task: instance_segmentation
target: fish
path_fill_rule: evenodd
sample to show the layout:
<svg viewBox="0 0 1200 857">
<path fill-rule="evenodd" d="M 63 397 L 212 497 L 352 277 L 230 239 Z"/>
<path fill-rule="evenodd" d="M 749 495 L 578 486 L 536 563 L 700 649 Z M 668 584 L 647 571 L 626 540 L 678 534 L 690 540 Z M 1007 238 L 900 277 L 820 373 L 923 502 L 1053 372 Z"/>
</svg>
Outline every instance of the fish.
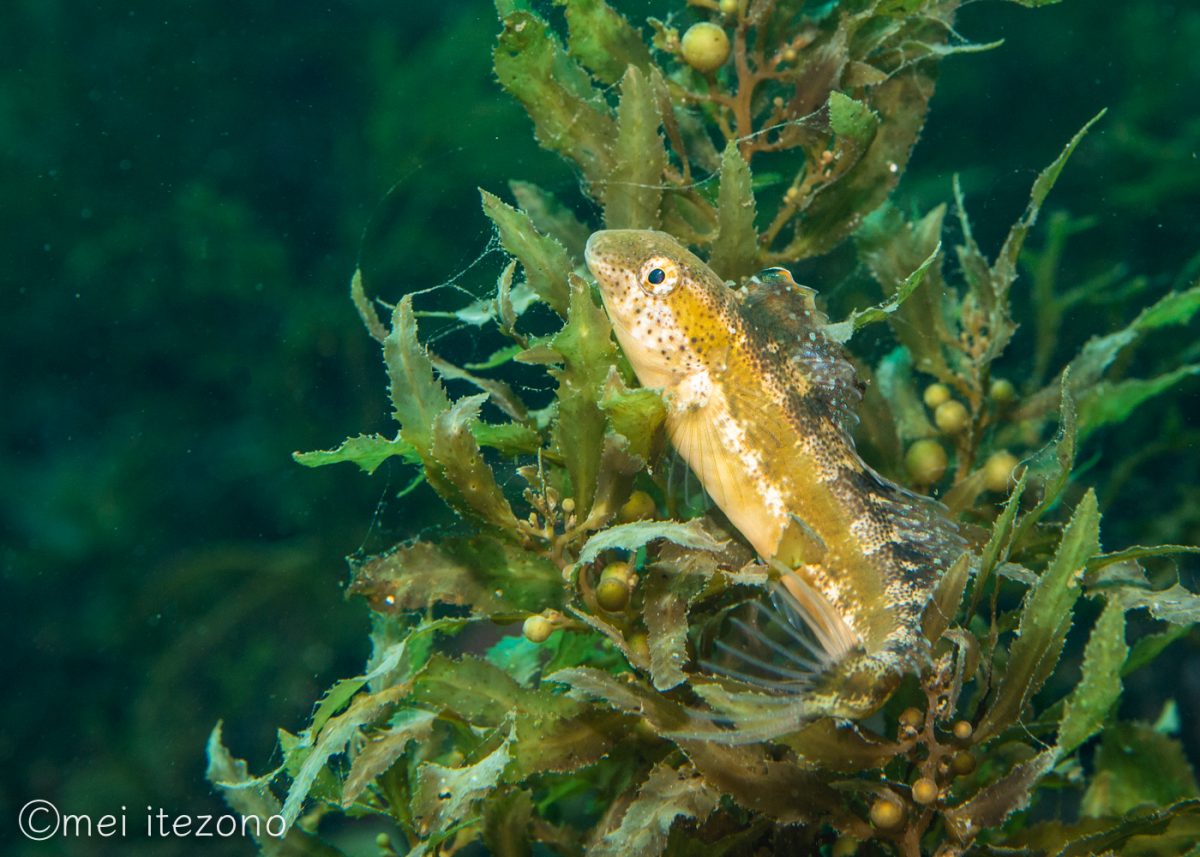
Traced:
<svg viewBox="0 0 1200 857">
<path fill-rule="evenodd" d="M 817 308 L 815 290 L 797 284 L 785 268 L 768 269 L 735 289 L 670 234 L 648 230 L 601 230 L 590 236 L 584 253 L 619 344 L 642 386 L 660 391 L 666 407 L 668 437 L 716 506 L 778 577 L 766 619 L 786 627 L 772 638 L 743 622 L 740 627 L 761 645 L 787 656 L 782 666 L 744 652 L 741 660 L 757 669 L 725 672 L 785 700 L 762 716 L 764 734 L 777 734 L 821 716 L 860 720 L 878 709 L 906 674 L 928 662 L 929 647 L 920 627 L 938 580 L 965 549 L 956 526 L 937 502 L 892 483 L 868 466 L 857 452 L 853 436 L 863 389 L 842 347 L 824 332 L 829 319 Z"/>
</svg>

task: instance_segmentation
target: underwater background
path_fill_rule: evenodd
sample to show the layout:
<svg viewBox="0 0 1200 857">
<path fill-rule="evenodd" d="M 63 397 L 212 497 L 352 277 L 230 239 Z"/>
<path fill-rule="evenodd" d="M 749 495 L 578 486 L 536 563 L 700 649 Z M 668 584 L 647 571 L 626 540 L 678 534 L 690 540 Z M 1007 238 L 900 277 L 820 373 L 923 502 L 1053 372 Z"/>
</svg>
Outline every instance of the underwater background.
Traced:
<svg viewBox="0 0 1200 857">
<path fill-rule="evenodd" d="M 290 453 L 326 447 L 349 435 L 388 429 L 388 408 L 379 356 L 347 297 L 356 264 L 372 274 L 372 291 L 388 299 L 450 282 L 482 297 L 507 260 L 478 204 L 478 186 L 505 196 L 509 179 L 529 180 L 569 198 L 578 181 L 563 160 L 536 147 L 525 112 L 493 80 L 490 52 L 499 26 L 490 3 L 80 3 L 10 0 L 0 10 L 0 259 L 0 536 L 6 700 L 0 738 L 0 849 L 11 854 L 250 854 L 253 844 L 142 838 L 28 843 L 14 829 L 17 808 L 37 797 L 79 814 L 153 805 L 181 815 L 224 811 L 205 775 L 204 740 L 222 718 L 225 744 L 259 771 L 276 765 L 275 727 L 299 731 L 325 687 L 359 671 L 369 651 L 367 608 L 345 595 L 345 554 L 378 551 L 451 518 L 425 487 L 397 499 L 408 480 L 399 462 L 385 463 L 371 480 L 351 468 L 303 469 Z M 1076 219 L 1056 265 L 1064 280 L 1129 291 L 1127 302 L 1074 308 L 1059 328 L 1062 359 L 1095 333 L 1115 329 L 1154 297 L 1195 284 L 1200 271 L 1200 8 L 1188 3 L 1068 1 L 1037 10 L 995 1 L 963 6 L 956 29 L 974 42 L 1005 41 L 988 52 L 947 57 L 922 137 L 893 202 L 919 212 L 950 198 L 951 175 L 959 174 L 980 246 L 995 248 L 1025 205 L 1031 181 L 1088 119 L 1107 106 L 1057 184 L 1030 245 L 1041 251 L 1054 216 Z M 1106 546 L 1200 542 L 1200 389 L 1194 377 L 1087 442 L 1078 459 L 1101 498 Z M 1179 704 L 1180 738 L 1193 762 L 1200 761 L 1200 654 L 1194 632 L 1126 685 L 1120 716 L 1155 721 L 1169 698 Z M 863 286 L 852 253 L 838 251 L 797 268 L 797 277 L 826 295 Z M 1147 358 L 1198 356 L 1195 322 L 1146 343 Z M 470 334 L 448 323 L 436 332 L 443 357 L 483 360 Z M 627 2 L 621 8 L 636 20 L 683 4 Z M 1195 590 L 1197 564 L 1179 560 L 1181 580 Z M 447 286 L 446 308 L 463 303 Z M 1031 348 L 1019 334 L 1010 351 Z"/>
</svg>

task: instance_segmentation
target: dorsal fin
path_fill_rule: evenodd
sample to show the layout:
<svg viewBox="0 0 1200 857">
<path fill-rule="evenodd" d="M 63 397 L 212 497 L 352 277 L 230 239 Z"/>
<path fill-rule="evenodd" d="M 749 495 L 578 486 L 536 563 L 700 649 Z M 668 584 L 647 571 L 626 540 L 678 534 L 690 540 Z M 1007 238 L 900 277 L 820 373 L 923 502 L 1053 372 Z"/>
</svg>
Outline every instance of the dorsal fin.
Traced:
<svg viewBox="0 0 1200 857">
<path fill-rule="evenodd" d="M 827 337 L 823 331 L 829 318 L 816 307 L 816 290 L 796 283 L 788 269 L 776 267 L 766 269 L 748 280 L 738 294 L 741 312 L 750 334 L 758 339 L 762 347 L 772 351 L 803 379 L 804 396 L 811 397 L 827 412 L 848 438 L 858 421 L 856 410 L 863 396 L 855 371 L 840 345 Z"/>
</svg>

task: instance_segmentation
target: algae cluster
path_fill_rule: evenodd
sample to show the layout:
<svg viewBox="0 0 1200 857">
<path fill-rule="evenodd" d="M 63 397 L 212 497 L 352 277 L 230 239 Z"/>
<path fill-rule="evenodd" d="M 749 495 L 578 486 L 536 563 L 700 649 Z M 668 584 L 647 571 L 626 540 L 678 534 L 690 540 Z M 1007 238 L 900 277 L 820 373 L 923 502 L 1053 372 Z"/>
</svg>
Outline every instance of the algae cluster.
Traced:
<svg viewBox="0 0 1200 857">
<path fill-rule="evenodd" d="M 331 451 L 297 454 L 306 466 L 353 461 L 369 474 L 394 457 L 461 517 L 461 524 L 352 561 L 351 591 L 371 605 L 373 654 L 363 674 L 334 684 L 299 735 L 280 731 L 281 768 L 256 779 L 224 748 L 218 728 L 209 743 L 210 777 L 242 814 L 282 814 L 293 827 L 286 841 L 263 840 L 264 853 L 330 853 L 317 828 L 328 815 L 387 818 L 399 835 L 382 853 L 451 854 L 481 841 L 491 854 L 896 853 L 1181 854 L 1200 836 L 1200 791 L 1170 727 L 1116 719 L 1123 683 L 1200 620 L 1200 596 L 1161 575 L 1189 546 L 1102 548 L 1100 503 L 1079 452 L 1090 435 L 1124 421 L 1198 371 L 1194 346 L 1142 375 L 1128 372 L 1143 341 L 1184 329 L 1200 308 L 1200 284 L 1159 294 L 1122 325 L 1093 333 L 1067 361 L 1060 360 L 1062 320 L 1097 297 L 1095 283 L 1060 288 L 1053 261 L 1072 225 L 1055 217 L 1040 251 L 1025 247 L 1052 188 L 1096 116 L 1031 183 L 1026 210 L 990 254 L 973 235 L 967 198 L 954 182 L 952 204 L 909 213 L 887 203 L 922 128 L 943 59 L 984 48 L 955 35 L 955 1 L 867 0 L 817 5 L 781 0 L 701 2 L 637 26 L 602 0 L 561 0 L 562 29 L 524 2 L 501 0 L 495 76 L 530 114 L 539 143 L 573 163 L 591 207 L 578 211 L 532 183 L 512 183 L 513 206 L 485 189 L 482 204 L 510 261 L 491 294 L 452 310 L 419 311 L 410 294 L 392 306 L 370 298 L 362 271 L 353 278 L 352 299 L 385 360 L 396 435 L 357 435 Z M 855 352 L 866 390 L 858 442 L 875 467 L 900 482 L 939 494 L 973 547 L 944 577 L 925 620 L 934 658 L 871 719 L 851 724 L 820 720 L 770 743 L 730 744 L 723 733 L 755 720 L 756 706 L 730 706 L 730 681 L 697 665 L 727 611 L 762 594 L 769 574 L 672 465 L 658 394 L 636 387 L 580 262 L 583 240 L 596 226 L 665 229 L 697 249 L 734 284 L 766 265 L 805 263 L 848 245 L 877 286 L 872 300 L 844 308 L 828 331 Z M 487 359 L 462 366 L 421 339 L 423 315 L 488 329 L 506 342 Z M 1032 345 L 1004 378 L 993 372 L 1021 323 L 1032 331 Z M 688 27 L 697 22 L 721 31 L 701 55 L 689 48 Z M 687 729 L 691 710 L 723 708 L 709 736 Z M 1032 313 L 1014 299 L 1024 262 L 1032 262 Z M 530 375 L 541 374 L 552 397 L 525 395 Z"/>
</svg>

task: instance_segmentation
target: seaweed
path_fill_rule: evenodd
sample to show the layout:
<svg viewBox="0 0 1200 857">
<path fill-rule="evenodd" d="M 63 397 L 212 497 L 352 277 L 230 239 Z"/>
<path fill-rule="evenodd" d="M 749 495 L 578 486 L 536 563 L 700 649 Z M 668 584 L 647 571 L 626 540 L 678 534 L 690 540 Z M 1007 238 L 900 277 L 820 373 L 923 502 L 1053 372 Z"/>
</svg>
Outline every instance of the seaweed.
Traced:
<svg viewBox="0 0 1200 857">
<path fill-rule="evenodd" d="M 959 244 L 947 265 L 945 205 L 909 218 L 889 200 L 920 134 L 942 60 L 984 48 L 956 36 L 954 0 L 849 0 L 817 6 L 783 0 L 692 1 L 692 27 L 650 19 L 651 39 L 603 0 L 562 0 L 566 33 L 520 0 L 501 0 L 495 76 L 529 113 L 538 142 L 575 166 L 587 201 L 577 207 L 528 182 L 511 186 L 518 208 L 484 190 L 481 204 L 511 260 L 488 298 L 448 314 L 479 320 L 507 344 L 486 362 L 457 367 L 422 336 L 412 294 L 391 305 L 368 299 L 362 272 L 354 276 L 352 298 L 384 356 L 396 436 L 358 435 L 330 451 L 295 455 L 307 467 L 351 461 L 369 473 L 396 456 L 460 518 L 447 532 L 406 542 L 381 555 L 353 558 L 350 590 L 372 609 L 374 654 L 364 674 L 333 685 L 300 735 L 280 734 L 281 769 L 251 780 L 212 733 L 210 777 L 241 813 L 280 812 L 290 828 L 287 853 L 328 853 L 316 830 L 327 815 L 387 817 L 412 855 L 452 853 L 475 841 L 497 854 L 587 854 L 900 853 L 1176 854 L 1200 832 L 1200 791 L 1179 746 L 1161 727 L 1118 719 L 1124 679 L 1149 663 L 1198 619 L 1199 594 L 1149 578 L 1146 569 L 1200 549 L 1177 545 L 1103 550 L 1100 500 L 1078 459 L 1084 444 L 1198 372 L 1189 357 L 1146 378 L 1123 377 L 1137 346 L 1153 332 L 1188 324 L 1200 308 L 1200 284 L 1163 294 L 1119 331 L 1097 333 L 1054 372 L 1058 321 L 1086 292 L 1057 290 L 1048 269 L 1071 227 L 1054 218 L 1041 254 L 1024 248 L 1056 180 L 1102 114 L 1087 122 L 1032 184 L 1025 209 L 990 260 L 973 233 L 964 192 L 952 185 Z M 714 627 L 731 607 L 762 595 L 771 571 L 673 475 L 660 396 L 637 386 L 581 264 L 584 204 L 591 224 L 667 230 L 692 246 L 734 287 L 762 267 L 821 257 L 848 242 L 880 292 L 877 304 L 849 309 L 827 332 L 842 343 L 870 334 L 890 344 L 880 360 L 859 362 L 872 383 L 861 407 L 860 441 L 881 471 L 918 490 L 935 490 L 969 536 L 970 550 L 944 574 L 924 619 L 932 659 L 866 721 L 808 721 L 783 738 L 739 744 L 695 726 L 696 705 L 718 703 L 737 727 L 771 699 L 733 693 L 700 663 Z M 1035 344 L 1020 385 L 995 371 L 1019 330 L 1014 288 L 1027 259 L 1034 258 Z M 551 404 L 523 400 L 510 383 L 514 368 L 543 373 Z M 1136 611 L 1167 625 L 1148 633 Z M 478 391 L 453 398 L 451 381 Z"/>
</svg>

